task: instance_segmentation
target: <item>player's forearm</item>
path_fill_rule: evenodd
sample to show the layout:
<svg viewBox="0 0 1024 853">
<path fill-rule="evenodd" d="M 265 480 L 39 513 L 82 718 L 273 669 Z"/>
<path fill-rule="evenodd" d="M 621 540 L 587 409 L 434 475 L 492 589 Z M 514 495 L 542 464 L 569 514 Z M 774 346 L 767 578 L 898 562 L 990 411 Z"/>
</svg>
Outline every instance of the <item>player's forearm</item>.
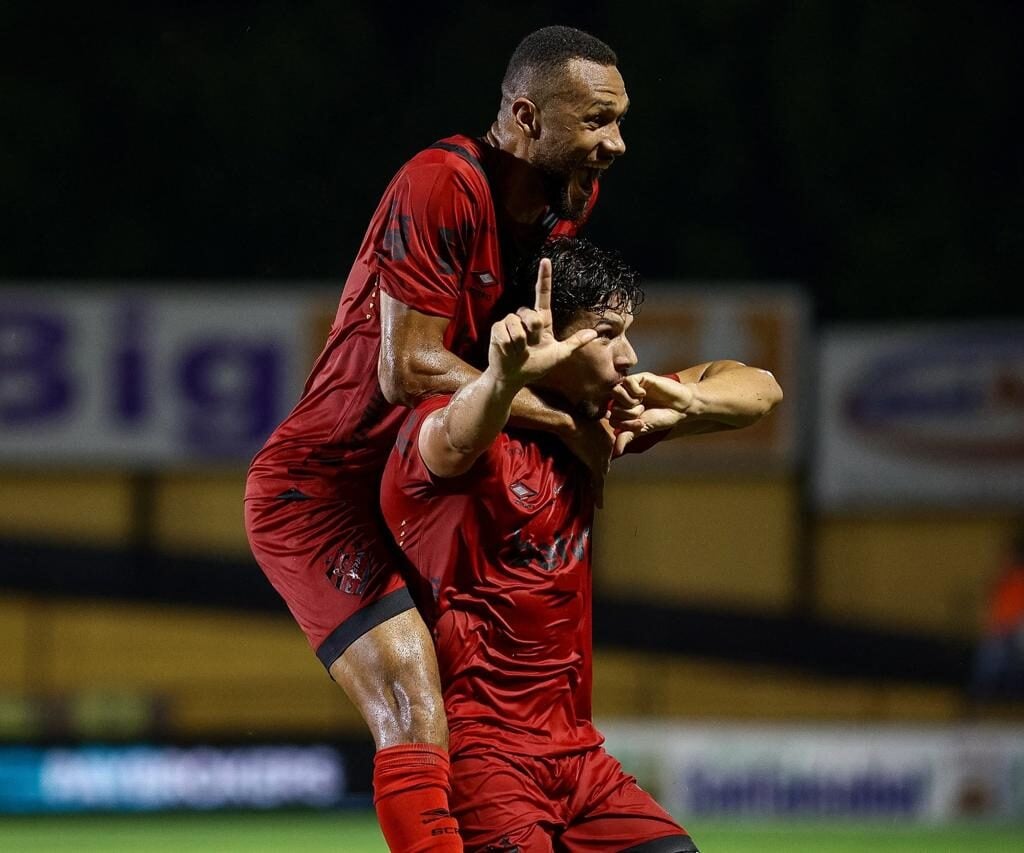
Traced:
<svg viewBox="0 0 1024 853">
<path fill-rule="evenodd" d="M 430 396 L 456 393 L 482 375 L 480 371 L 445 350 L 441 353 L 432 353 L 427 357 L 408 361 L 401 373 L 401 381 L 394 384 L 397 393 L 388 395 L 389 400 L 411 408 Z M 529 388 L 524 387 L 514 396 L 508 421 L 518 427 L 540 430 L 563 436 L 574 428 L 575 422 L 571 414 L 548 403 Z"/>
<path fill-rule="evenodd" d="M 430 471 L 439 477 L 454 477 L 466 472 L 494 441 L 507 422 L 512 403 L 519 386 L 512 386 L 489 369 L 458 391 L 444 409 L 431 415 L 420 431 L 419 447 L 422 458 Z"/>
<path fill-rule="evenodd" d="M 680 387 L 676 392 L 674 404 L 679 411 L 687 414 L 680 426 L 688 422 L 709 422 L 735 428 L 747 426 L 755 422 L 772 410 L 782 399 L 782 390 L 772 374 L 768 371 L 735 362 L 711 362 L 696 381 L 687 384 L 687 388 Z"/>
<path fill-rule="evenodd" d="M 445 435 L 449 448 L 458 454 L 475 458 L 490 445 L 508 422 L 513 400 L 522 386 L 511 384 L 488 369 L 460 390 L 451 400 L 442 414 Z"/>
</svg>

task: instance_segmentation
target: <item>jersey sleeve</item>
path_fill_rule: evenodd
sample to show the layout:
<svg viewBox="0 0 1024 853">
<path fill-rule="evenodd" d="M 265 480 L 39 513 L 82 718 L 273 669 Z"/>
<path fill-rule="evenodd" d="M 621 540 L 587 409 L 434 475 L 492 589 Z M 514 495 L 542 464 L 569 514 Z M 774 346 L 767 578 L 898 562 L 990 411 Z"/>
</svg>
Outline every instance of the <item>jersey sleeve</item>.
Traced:
<svg viewBox="0 0 1024 853">
<path fill-rule="evenodd" d="M 471 184 L 451 162 L 442 161 L 422 164 L 409 164 L 397 176 L 391 188 L 385 231 L 377 252 L 380 287 L 389 295 L 413 309 L 434 316 L 452 317 L 455 313 L 462 277 L 476 227 L 478 206 L 475 201 Z"/>
<path fill-rule="evenodd" d="M 411 411 L 402 426 L 396 439 L 398 479 L 404 491 L 416 494 L 421 497 L 440 494 L 465 492 L 469 485 L 499 475 L 504 457 L 502 449 L 508 437 L 501 432 L 485 452 L 477 459 L 470 471 L 457 477 L 439 477 L 433 474 L 424 463 L 419 448 L 420 431 L 425 421 L 430 415 L 446 406 L 451 397 L 447 395 L 429 398 Z"/>
</svg>

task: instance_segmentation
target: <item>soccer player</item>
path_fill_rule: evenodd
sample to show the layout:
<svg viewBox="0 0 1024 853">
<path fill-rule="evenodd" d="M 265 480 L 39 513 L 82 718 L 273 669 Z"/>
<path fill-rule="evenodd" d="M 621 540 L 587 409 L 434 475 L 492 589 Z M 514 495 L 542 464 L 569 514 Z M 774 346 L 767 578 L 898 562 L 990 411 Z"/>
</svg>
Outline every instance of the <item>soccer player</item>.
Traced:
<svg viewBox="0 0 1024 853">
<path fill-rule="evenodd" d="M 642 295 L 635 275 L 621 260 L 581 240 L 562 239 L 547 245 L 537 273 L 535 307 L 507 315 L 491 327 L 487 370 L 455 394 L 426 400 L 409 414 L 385 470 L 380 502 L 390 529 L 423 580 L 424 609 L 435 639 L 451 739 L 452 807 L 469 851 L 630 851 L 634 853 L 680 853 L 697 850 L 687 834 L 601 747 L 602 737 L 591 722 L 591 533 L 595 497 L 584 468 L 559 442 L 536 430 L 506 429 L 515 397 L 528 382 L 586 417 L 600 418 L 614 399 L 619 449 L 636 449 L 657 439 L 746 425 L 760 419 L 782 396 L 772 374 L 728 360 L 701 364 L 669 377 L 628 373 L 637 360 L 626 334 Z"/>
<path fill-rule="evenodd" d="M 447 811 L 448 737 L 432 642 L 397 568 L 402 561 L 379 517 L 379 478 L 407 407 L 432 394 L 452 393 L 480 374 L 471 364 L 485 364 L 488 331 L 506 290 L 506 270 L 550 235 L 572 235 L 584 224 L 597 197 L 599 177 L 625 149 L 618 125 L 629 104 L 614 52 L 600 40 L 570 27 L 548 27 L 528 35 L 512 55 L 504 78 L 498 116 L 485 137 L 453 136 L 417 154 L 394 177 L 377 208 L 345 285 L 330 336 L 312 370 L 298 404 L 255 457 L 246 482 L 245 527 L 256 560 L 288 606 L 318 657 L 365 718 L 377 746 L 374 770 L 375 805 L 385 838 L 393 851 L 461 850 L 456 826 Z M 524 388 L 512 406 L 516 420 L 555 435 L 601 480 L 612 451 L 612 438 L 596 424 L 553 407 Z"/>
</svg>

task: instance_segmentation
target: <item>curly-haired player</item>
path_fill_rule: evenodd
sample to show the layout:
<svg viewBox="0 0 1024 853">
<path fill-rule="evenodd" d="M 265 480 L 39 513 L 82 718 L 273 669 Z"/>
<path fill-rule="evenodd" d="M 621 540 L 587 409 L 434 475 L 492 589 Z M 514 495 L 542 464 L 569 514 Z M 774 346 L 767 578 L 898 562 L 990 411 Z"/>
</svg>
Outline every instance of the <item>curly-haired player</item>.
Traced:
<svg viewBox="0 0 1024 853">
<path fill-rule="evenodd" d="M 433 630 L 450 730 L 453 789 L 451 801 L 467 850 L 527 853 L 619 851 L 634 853 L 684 853 L 697 850 L 687 833 L 601 748 L 602 738 L 591 722 L 591 533 L 595 497 L 583 467 L 560 443 L 537 431 L 506 429 L 514 397 L 528 383 L 585 417 L 601 418 L 614 400 L 619 448 L 638 449 L 658 438 L 743 426 L 759 419 L 782 398 L 772 374 L 729 360 L 697 365 L 670 377 L 628 373 L 637 360 L 626 334 L 642 296 L 634 273 L 618 259 L 579 239 L 553 241 L 537 265 L 535 306 L 510 315 L 492 325 L 487 370 L 453 396 L 426 401 L 409 414 L 385 470 L 380 501 L 389 527 L 423 580 L 422 605 Z"/>
</svg>

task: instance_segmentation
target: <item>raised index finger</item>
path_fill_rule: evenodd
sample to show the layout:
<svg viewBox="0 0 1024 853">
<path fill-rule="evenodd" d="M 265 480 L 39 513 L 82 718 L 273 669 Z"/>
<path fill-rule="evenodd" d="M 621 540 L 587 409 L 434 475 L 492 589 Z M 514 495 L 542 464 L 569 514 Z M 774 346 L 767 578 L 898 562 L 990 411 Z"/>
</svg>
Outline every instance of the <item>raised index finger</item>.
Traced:
<svg viewBox="0 0 1024 853">
<path fill-rule="evenodd" d="M 551 305 L 552 277 L 552 269 L 550 259 L 545 258 L 540 260 L 536 285 L 536 289 L 535 310 L 549 312 Z"/>
</svg>

